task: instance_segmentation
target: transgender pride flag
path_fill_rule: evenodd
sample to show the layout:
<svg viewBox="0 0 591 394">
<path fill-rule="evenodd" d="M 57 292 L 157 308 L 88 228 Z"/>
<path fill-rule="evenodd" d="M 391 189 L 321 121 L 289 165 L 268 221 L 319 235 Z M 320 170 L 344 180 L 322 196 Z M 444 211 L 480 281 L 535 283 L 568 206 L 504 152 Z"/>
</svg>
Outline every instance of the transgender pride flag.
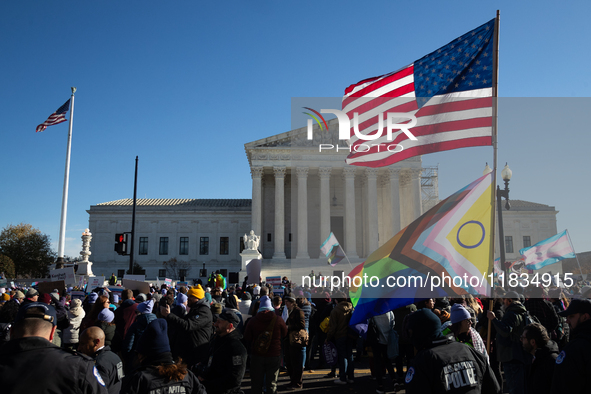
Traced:
<svg viewBox="0 0 591 394">
<path fill-rule="evenodd" d="M 571 244 L 566 230 L 552 237 L 542 241 L 528 248 L 522 248 L 519 252 L 525 259 L 526 269 L 537 270 L 545 266 L 550 265 L 567 258 L 574 258 L 575 254 Z"/>
</svg>

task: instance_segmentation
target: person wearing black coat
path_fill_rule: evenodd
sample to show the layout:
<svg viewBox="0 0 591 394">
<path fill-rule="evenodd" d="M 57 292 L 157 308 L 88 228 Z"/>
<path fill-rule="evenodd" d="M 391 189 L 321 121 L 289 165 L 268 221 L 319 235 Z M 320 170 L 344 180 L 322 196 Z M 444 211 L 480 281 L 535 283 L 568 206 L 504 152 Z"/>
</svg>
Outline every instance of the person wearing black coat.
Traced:
<svg viewBox="0 0 591 394">
<path fill-rule="evenodd" d="M 232 311 L 228 310 L 224 310 L 219 315 L 218 319 L 215 324 L 216 334 L 210 348 L 208 362 L 197 367 L 202 371 L 198 375 L 199 380 L 204 384 L 208 394 L 228 394 L 240 392 L 240 386 L 246 369 L 247 355 L 247 351 L 241 341 L 242 336 L 237 327 L 240 321 L 236 314 Z"/>
<path fill-rule="evenodd" d="M 472 348 L 449 337 L 444 336 L 441 332 L 441 323 L 438 317 L 426 307 L 408 316 L 408 325 L 411 335 L 411 341 L 418 351 L 405 377 L 406 389 L 407 394 L 444 393 L 481 394 L 479 393 L 496 394 L 501 394 L 500 387 L 484 355 Z"/>
<path fill-rule="evenodd" d="M 560 316 L 566 317 L 571 330 L 570 335 L 570 342 L 558 356 L 556 360 L 552 382 L 552 394 L 560 394 L 558 393 L 578 394 L 589 393 L 591 383 L 591 300 L 587 299 L 574 299 L 565 311 L 559 313 Z"/>
<path fill-rule="evenodd" d="M 526 394 L 549 394 L 552 383 L 552 378 L 555 362 L 559 352 L 558 346 L 554 341 L 550 340 L 548 333 L 544 326 L 538 323 L 532 323 L 525 327 L 521 336 L 522 345 L 525 351 L 532 356 L 531 364 L 526 367 L 526 379 L 525 390 Z"/>
<path fill-rule="evenodd" d="M 112 352 L 110 347 L 105 345 L 105 335 L 102 329 L 96 327 L 90 327 L 83 332 L 80 337 L 78 351 L 94 359 L 96 363 L 96 367 L 101 375 L 107 387 L 109 394 L 118 394 L 121 389 L 122 380 L 124 376 L 122 360 L 116 354 Z"/>
<path fill-rule="evenodd" d="M 70 393 L 87 394 L 95 393 L 108 394 L 105 384 L 94 364 L 93 360 L 86 356 L 76 352 L 61 349 L 50 342 L 55 334 L 57 317 L 54 307 L 41 303 L 33 302 L 21 307 L 13 324 L 11 334 L 11 340 L 0 349 L 0 375 L 1 389 L 3 393 Z"/>
<path fill-rule="evenodd" d="M 213 328 L 213 317 L 208 303 L 204 296 L 204 292 L 200 285 L 190 289 L 187 294 L 189 311 L 186 315 L 181 317 L 171 313 L 169 305 L 160 308 L 161 315 L 166 319 L 168 324 L 177 334 L 172 340 L 171 347 L 174 358 L 180 357 L 190 368 L 200 362 L 204 363 L 206 361 Z"/>
<path fill-rule="evenodd" d="M 135 371 L 124 378 L 120 394 L 170 393 L 199 394 L 206 394 L 205 390 L 197 378 L 187 367 L 184 363 L 174 362 L 167 334 L 167 320 L 159 318 L 150 323 L 141 337 L 137 349 L 140 365 Z"/>
</svg>

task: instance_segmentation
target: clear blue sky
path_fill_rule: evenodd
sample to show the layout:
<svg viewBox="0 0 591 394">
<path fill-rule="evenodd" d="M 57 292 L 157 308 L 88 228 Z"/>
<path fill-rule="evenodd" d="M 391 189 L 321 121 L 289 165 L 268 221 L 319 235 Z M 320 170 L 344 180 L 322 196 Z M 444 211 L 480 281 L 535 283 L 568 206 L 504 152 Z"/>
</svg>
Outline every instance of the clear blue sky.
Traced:
<svg viewBox="0 0 591 394">
<path fill-rule="evenodd" d="M 243 144 L 291 129 L 291 97 L 339 97 L 352 82 L 398 69 L 491 19 L 501 10 L 500 66 L 499 93 L 503 99 L 499 112 L 499 163 L 509 162 L 514 174 L 511 184 L 511 197 L 555 206 L 558 211 L 558 230 L 569 229 L 577 253 L 591 250 L 589 197 L 591 176 L 587 162 L 591 139 L 587 122 L 591 84 L 589 40 L 591 4 L 587 1 L 493 1 L 214 1 L 160 1 L 54 1 L 0 2 L 1 93 L 5 116 L 0 125 L 0 226 L 28 222 L 50 236 L 57 250 L 68 123 L 52 126 L 40 134 L 34 129 L 69 98 L 71 85 L 78 88 L 75 103 L 66 248 L 66 255 L 78 256 L 81 245 L 80 235 L 88 225 L 87 208 L 98 203 L 132 197 L 135 155 L 140 157 L 138 196 L 150 198 L 251 198 L 251 181 Z M 492 162 L 492 147 L 466 149 L 423 156 L 424 165 L 439 165 L 441 199 L 481 176 L 485 161 Z"/>
</svg>

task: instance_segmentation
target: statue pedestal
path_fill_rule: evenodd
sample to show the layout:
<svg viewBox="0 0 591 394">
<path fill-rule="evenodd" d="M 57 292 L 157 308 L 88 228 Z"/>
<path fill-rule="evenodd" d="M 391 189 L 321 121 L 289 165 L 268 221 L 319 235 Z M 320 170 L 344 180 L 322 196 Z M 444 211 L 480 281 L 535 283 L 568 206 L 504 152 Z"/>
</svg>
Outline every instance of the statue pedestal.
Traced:
<svg viewBox="0 0 591 394">
<path fill-rule="evenodd" d="M 89 261 L 83 261 L 78 263 L 78 269 L 76 273 L 76 275 L 81 276 L 93 277 L 95 276 L 92 271 L 91 267 L 93 263 Z"/>
<path fill-rule="evenodd" d="M 88 228 L 83 232 L 82 237 L 82 250 L 79 254 L 82 256 L 83 260 L 78 263 L 78 269 L 76 273 L 77 275 L 89 277 L 93 277 L 95 276 L 92 271 L 92 263 L 88 259 L 91 254 L 90 250 L 90 242 L 92 239 L 92 232 L 91 234 Z"/>
<path fill-rule="evenodd" d="M 246 271 L 246 266 L 248 262 L 254 259 L 258 259 L 262 261 L 262 255 L 256 250 L 252 250 L 246 249 L 240 254 L 242 258 L 241 269 L 239 273 L 239 282 L 241 286 L 247 274 Z M 258 283 L 258 279 L 256 279 L 253 283 Z"/>
</svg>

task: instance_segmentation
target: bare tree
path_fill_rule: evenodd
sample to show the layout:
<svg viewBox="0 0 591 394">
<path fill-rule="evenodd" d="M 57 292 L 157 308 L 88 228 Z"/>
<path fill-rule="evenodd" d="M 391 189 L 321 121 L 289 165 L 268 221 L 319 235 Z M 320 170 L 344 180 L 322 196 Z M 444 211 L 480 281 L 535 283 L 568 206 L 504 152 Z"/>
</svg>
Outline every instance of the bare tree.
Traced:
<svg viewBox="0 0 591 394">
<path fill-rule="evenodd" d="M 178 260 L 175 258 L 171 258 L 171 259 L 163 263 L 163 265 L 166 269 L 167 275 L 170 279 L 179 280 L 183 276 L 188 276 L 191 269 L 191 265 L 187 262 L 183 260 Z"/>
</svg>

